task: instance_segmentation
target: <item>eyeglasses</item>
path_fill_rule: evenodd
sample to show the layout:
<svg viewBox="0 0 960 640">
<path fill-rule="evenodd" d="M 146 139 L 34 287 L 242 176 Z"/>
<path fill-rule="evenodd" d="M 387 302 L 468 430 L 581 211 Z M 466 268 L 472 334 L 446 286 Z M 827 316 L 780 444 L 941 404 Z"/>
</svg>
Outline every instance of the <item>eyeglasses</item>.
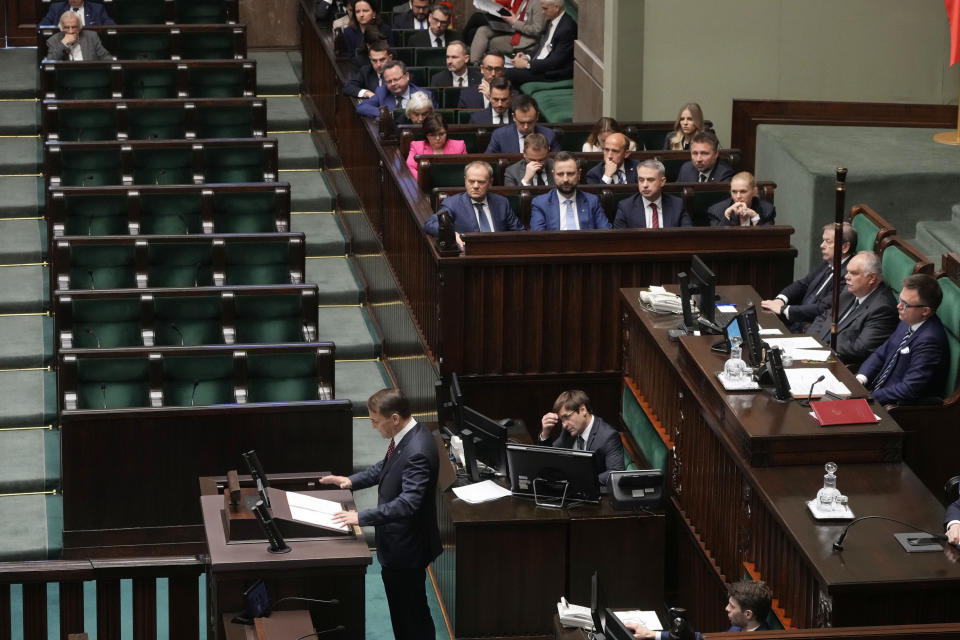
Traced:
<svg viewBox="0 0 960 640">
<path fill-rule="evenodd" d="M 487 65 L 482 65 L 481 69 L 484 71 L 491 72 L 497 74 L 501 74 L 505 73 L 505 67 L 501 66 L 496 67 Z"/>
<path fill-rule="evenodd" d="M 911 304 L 904 301 L 901 296 L 898 300 L 897 307 L 906 309 L 913 308 L 923 308 L 928 307 L 931 305 L 919 304 Z"/>
</svg>

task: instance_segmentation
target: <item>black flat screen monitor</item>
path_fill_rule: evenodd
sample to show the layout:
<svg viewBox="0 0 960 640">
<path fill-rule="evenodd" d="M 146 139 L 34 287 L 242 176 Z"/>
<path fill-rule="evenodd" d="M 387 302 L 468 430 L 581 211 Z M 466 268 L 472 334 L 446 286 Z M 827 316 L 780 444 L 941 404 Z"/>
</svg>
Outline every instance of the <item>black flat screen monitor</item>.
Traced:
<svg viewBox="0 0 960 640">
<path fill-rule="evenodd" d="M 774 396 L 778 401 L 786 402 L 792 398 L 789 384 L 782 361 L 781 350 L 777 347 L 766 350 L 766 359 L 763 370 L 761 372 L 759 379 L 760 386 L 772 388 Z"/>
<path fill-rule="evenodd" d="M 506 446 L 507 442 L 507 428 L 488 417 L 465 405 L 461 405 L 461 416 L 458 433 L 463 444 L 464 454 L 464 461 L 468 475 L 473 482 L 479 482 L 484 475 L 507 476 L 507 466 Z M 480 462 L 487 466 L 487 472 L 481 469 Z"/>
<path fill-rule="evenodd" d="M 738 314 L 725 328 L 727 352 L 732 344 L 732 337 L 741 337 L 742 359 L 750 365 L 756 367 L 763 363 L 763 342 L 760 336 L 756 310 L 754 306 L 750 305 Z"/>
<path fill-rule="evenodd" d="M 442 379 L 436 381 L 434 385 L 435 389 L 435 400 L 439 426 L 451 430 L 457 429 L 461 419 L 461 411 L 463 399 L 457 375 L 452 373 L 448 382 Z"/>
<path fill-rule="evenodd" d="M 610 608 L 604 607 L 602 617 L 602 628 L 605 640 L 634 640 L 634 634 L 629 630 L 615 613 Z"/>
<path fill-rule="evenodd" d="M 512 493 L 516 495 L 532 497 L 545 506 L 561 506 L 569 501 L 599 502 L 600 489 L 594 461 L 595 452 L 535 445 L 510 444 L 506 446 Z"/>
<path fill-rule="evenodd" d="M 600 582 L 599 575 L 599 571 L 595 571 L 592 576 L 591 581 L 591 615 L 595 631 L 599 633 L 602 629 L 603 610 L 606 606 L 606 603 Z"/>
<path fill-rule="evenodd" d="M 699 312 L 699 317 L 708 322 L 708 327 L 715 325 L 716 311 L 715 296 L 716 276 L 697 255 L 692 255 L 689 272 L 679 274 L 679 281 L 681 292 L 681 302 L 685 325 L 690 330 L 697 329 L 697 323 L 693 321 L 692 304 L 695 304 Z"/>
</svg>

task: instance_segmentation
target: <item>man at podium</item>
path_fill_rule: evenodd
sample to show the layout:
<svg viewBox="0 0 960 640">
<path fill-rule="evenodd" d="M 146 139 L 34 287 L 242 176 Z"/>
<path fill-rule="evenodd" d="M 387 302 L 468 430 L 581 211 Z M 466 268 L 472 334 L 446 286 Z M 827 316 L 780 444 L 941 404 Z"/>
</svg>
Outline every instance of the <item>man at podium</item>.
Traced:
<svg viewBox="0 0 960 640">
<path fill-rule="evenodd" d="M 435 497 L 439 466 L 436 445 L 429 430 L 412 418 L 409 402 L 399 390 L 382 389 L 369 398 L 367 404 L 372 426 L 390 443 L 384 458 L 366 470 L 349 476 L 326 476 L 320 481 L 324 484 L 334 484 L 343 489 L 361 489 L 378 485 L 378 507 L 360 512 L 346 511 L 335 514 L 334 521 L 350 525 L 371 526 L 375 527 L 375 540 L 395 638 L 399 640 L 435 638 L 435 629 L 428 605 L 425 590 L 426 566 L 442 552 L 437 524 Z"/>
</svg>

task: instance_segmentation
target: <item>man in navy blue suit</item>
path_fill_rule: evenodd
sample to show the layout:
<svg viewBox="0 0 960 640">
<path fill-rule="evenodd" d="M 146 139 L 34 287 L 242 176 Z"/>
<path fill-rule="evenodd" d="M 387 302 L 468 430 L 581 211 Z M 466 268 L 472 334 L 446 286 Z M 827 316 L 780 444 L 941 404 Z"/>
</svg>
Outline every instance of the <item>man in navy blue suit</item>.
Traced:
<svg viewBox="0 0 960 640">
<path fill-rule="evenodd" d="M 561 148 L 554 131 L 547 127 L 537 124 L 539 116 L 539 107 L 535 99 L 525 94 L 521 94 L 512 100 L 513 123 L 499 128 L 493 131 L 485 153 L 521 153 L 523 148 L 523 140 L 526 135 L 535 132 L 542 134 L 547 138 L 551 151 L 558 152 Z"/>
<path fill-rule="evenodd" d="M 498 127 L 512 123 L 511 106 L 513 94 L 512 87 L 507 79 L 498 76 L 490 83 L 487 98 L 489 106 L 470 115 L 470 124 L 494 125 Z"/>
<path fill-rule="evenodd" d="M 763 300 L 761 305 L 764 310 L 780 315 L 793 333 L 802 333 L 814 319 L 832 306 L 833 272 L 833 261 L 835 230 L 833 222 L 823 226 L 822 241 L 820 245 L 823 261 L 819 266 L 802 278 L 788 285 L 773 300 Z M 847 264 L 857 244 L 857 233 L 849 222 L 845 222 L 842 229 L 841 266 L 840 282 L 845 282 Z"/>
<path fill-rule="evenodd" d="M 376 89 L 373 96 L 358 104 L 356 108 L 357 113 L 364 116 L 377 117 L 381 106 L 386 106 L 390 112 L 400 108 L 405 108 L 407 101 L 412 94 L 421 91 L 425 93 L 433 99 L 432 94 L 427 90 L 419 88 L 410 82 L 409 74 L 404 63 L 398 60 L 391 60 L 384 65 L 383 76 L 384 84 Z"/>
<path fill-rule="evenodd" d="M 628 139 L 622 133 L 611 133 L 605 139 L 603 145 L 604 160 L 593 167 L 587 172 L 585 182 L 589 184 L 635 184 L 637 180 L 636 168 L 638 164 L 629 158 L 630 152 Z"/>
<path fill-rule="evenodd" d="M 623 200 L 619 203 L 614 222 L 614 228 L 657 228 L 687 226 L 692 226 L 692 221 L 685 209 L 681 198 L 661 192 L 666 182 L 664 165 L 660 161 L 651 159 L 638 164 L 635 173 L 638 186 L 638 193 Z"/>
<path fill-rule="evenodd" d="M 561 448 L 575 449 L 599 452 L 594 457 L 595 467 L 600 485 L 605 487 L 610 471 L 624 470 L 624 453 L 620 436 L 616 429 L 597 416 L 593 414 L 587 394 L 581 390 L 569 390 L 561 393 L 555 401 L 552 411 L 545 414 L 542 418 L 539 444 Z"/>
<path fill-rule="evenodd" d="M 493 181 L 493 169 L 487 162 L 475 161 L 465 167 L 465 192 L 446 198 L 441 204 L 440 209 L 448 211 L 453 219 L 457 243 L 462 249 L 463 245 L 461 234 L 471 232 L 520 231 L 524 228 L 512 209 L 509 200 L 503 196 L 487 193 Z M 431 235 L 438 236 L 439 224 L 437 211 L 424 224 L 424 231 Z"/>
<path fill-rule="evenodd" d="M 428 30 L 429 26 L 430 0 L 410 0 L 406 6 L 407 10 L 398 11 L 394 10 L 391 21 L 393 29 L 422 30 Z"/>
<path fill-rule="evenodd" d="M 935 279 L 926 274 L 914 274 L 904 279 L 897 306 L 900 322 L 892 334 L 860 367 L 857 377 L 872 393 L 877 402 L 884 405 L 907 402 L 940 395 L 943 390 L 949 355 L 947 335 L 936 311 L 942 299 L 942 290 Z"/>
<path fill-rule="evenodd" d="M 744 580 L 730 585 L 728 589 L 728 602 L 725 608 L 731 626 L 727 632 L 748 632 L 769 630 L 766 620 L 769 615 L 772 603 L 772 592 L 766 584 L 760 581 Z M 670 640 L 670 631 L 654 631 L 647 628 L 638 623 L 626 622 L 625 626 L 634 632 L 634 638 L 641 638 L 649 640 Z M 696 640 L 701 640 L 701 635 L 698 631 L 695 635 Z"/>
<path fill-rule="evenodd" d="M 759 198 L 754 176 L 750 172 L 744 171 L 733 176 L 730 183 L 730 191 L 731 197 L 709 207 L 708 212 L 709 221 L 711 226 L 750 226 L 770 224 L 774 224 L 776 212 L 773 204 Z"/>
<path fill-rule="evenodd" d="M 426 568 L 441 552 L 435 502 L 439 465 L 437 448 L 429 429 L 412 418 L 409 402 L 399 390 L 382 389 L 369 398 L 367 404 L 372 427 L 390 442 L 384 458 L 366 470 L 349 476 L 326 476 L 320 481 L 324 484 L 334 484 L 341 488 L 358 490 L 378 486 L 378 507 L 358 512 L 346 511 L 335 514 L 334 521 L 348 525 L 374 526 L 375 540 L 395 638 L 399 640 L 421 640 L 435 637 L 435 629 L 427 601 L 425 586 Z"/>
<path fill-rule="evenodd" d="M 385 39 L 371 44 L 368 48 L 368 55 L 369 63 L 364 65 L 360 69 L 353 71 L 344 86 L 344 91 L 347 95 L 364 99 L 373 97 L 377 89 L 382 83 L 381 75 L 387 63 L 393 59 L 393 55 Z"/>
<path fill-rule="evenodd" d="M 677 182 L 728 182 L 734 174 L 732 167 L 725 161 L 718 159 L 719 153 L 719 142 L 715 134 L 709 131 L 700 131 L 692 138 L 690 148 L 691 160 L 684 163 L 681 167 L 677 178 Z"/>
<path fill-rule="evenodd" d="M 472 85 L 460 91 L 457 108 L 466 109 L 485 109 L 489 107 L 489 102 L 491 83 L 497 78 L 503 78 L 505 70 L 505 60 L 503 54 L 489 52 L 481 59 L 480 70 L 482 79 L 478 85 Z"/>
<path fill-rule="evenodd" d="M 530 226 L 530 230 L 573 230 L 610 229 L 611 225 L 596 196 L 577 189 L 580 177 L 580 170 L 576 159 L 569 152 L 560 152 L 554 158 L 554 182 L 557 188 L 533 199 Z"/>
<path fill-rule="evenodd" d="M 109 16 L 102 4 L 94 2 L 86 2 L 82 0 L 67 0 L 69 1 L 52 3 L 48 12 L 38 24 L 42 26 L 58 25 L 62 14 L 69 10 L 76 12 L 81 20 L 81 26 L 108 25 L 116 24 Z"/>
<path fill-rule="evenodd" d="M 960 545 L 960 499 L 949 505 L 946 510 L 945 519 L 945 528 L 949 544 Z"/>
</svg>

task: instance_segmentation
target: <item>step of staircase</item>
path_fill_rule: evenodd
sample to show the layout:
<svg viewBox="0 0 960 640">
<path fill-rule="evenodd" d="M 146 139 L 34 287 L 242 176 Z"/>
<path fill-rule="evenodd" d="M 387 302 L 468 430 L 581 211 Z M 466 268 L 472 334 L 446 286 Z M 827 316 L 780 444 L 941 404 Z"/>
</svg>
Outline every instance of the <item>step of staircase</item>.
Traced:
<svg viewBox="0 0 960 640">
<path fill-rule="evenodd" d="M 279 168 L 287 170 L 316 170 L 322 168 L 319 152 L 309 133 L 274 133 L 270 135 L 278 140 L 279 156 Z"/>
<path fill-rule="evenodd" d="M 38 95 L 39 89 L 37 66 L 37 52 L 35 48 L 8 48 L 2 50 L 2 57 L 0 57 L 0 99 L 27 98 L 35 99 Z"/>
<path fill-rule="evenodd" d="M 3 542 L 3 548 L 0 556 L 6 561 L 18 561 L 55 559 L 59 557 L 62 546 L 62 496 L 39 494 L 0 495 L 0 538 Z"/>
<path fill-rule="evenodd" d="M 380 358 L 382 346 L 367 310 L 358 304 L 349 306 L 321 306 L 318 311 L 318 339 L 322 341 L 334 341 L 336 348 L 336 359 L 341 360 L 366 360 Z M 340 395 L 338 387 L 336 395 Z"/>
<path fill-rule="evenodd" d="M 318 284 L 319 290 L 318 303 L 322 305 L 359 305 L 363 300 L 363 292 L 360 281 L 349 259 L 344 256 L 337 257 L 331 256 L 307 257 L 305 282 Z"/>
<path fill-rule="evenodd" d="M 41 170 L 42 151 L 39 138 L 34 136 L 16 137 L 2 139 L 2 153 L 0 153 L 0 174 L 9 175 L 38 174 Z"/>
<path fill-rule="evenodd" d="M 45 314 L 31 314 L 27 315 L 0 316 L 0 369 L 29 368 L 45 367 L 51 363 L 53 353 L 54 325 L 53 318 Z"/>
<path fill-rule="evenodd" d="M 258 95 L 294 95 L 299 93 L 300 79 L 290 55 L 286 52 L 280 51 L 253 51 L 248 53 L 248 58 L 257 61 L 257 89 Z M 300 59 L 298 54 L 296 59 Z"/>
<path fill-rule="evenodd" d="M 10 369 L 0 371 L 0 428 L 7 427 L 43 426 L 54 423 L 57 417 L 56 376 L 54 372 L 43 369 Z"/>
<path fill-rule="evenodd" d="M 0 218 L 0 264 L 17 264 L 37 262 L 41 262 L 46 254 L 46 225 L 44 220 L 33 219 Z"/>
<path fill-rule="evenodd" d="M 48 268 L 37 265 L 27 265 L 25 266 L 0 266 L 0 314 L 23 313 L 32 313 L 41 312 L 47 309 L 49 304 Z"/>
<path fill-rule="evenodd" d="M 39 133 L 40 126 L 39 113 L 39 102 L 35 99 L 19 99 L 0 102 L 0 135 L 8 136 L 17 135 L 34 135 Z"/>
<path fill-rule="evenodd" d="M 60 455 L 59 432 L 48 426 L 30 428 L 0 429 L 0 448 L 3 452 L 4 464 L 0 465 L 0 494 L 50 491 L 59 489 Z"/>
<path fill-rule="evenodd" d="M 0 178 L 0 190 L 3 194 L 2 205 L 0 209 L 0 218 L 25 217 L 36 217 L 42 202 L 43 186 L 43 179 L 38 177 L 4 176 Z M 0 153 L 6 153 L 5 147 L 0 146 Z"/>
<path fill-rule="evenodd" d="M 299 96 L 267 97 L 267 119 L 268 131 L 272 132 L 295 131 L 307 131 L 310 126 L 310 118 Z"/>
</svg>

